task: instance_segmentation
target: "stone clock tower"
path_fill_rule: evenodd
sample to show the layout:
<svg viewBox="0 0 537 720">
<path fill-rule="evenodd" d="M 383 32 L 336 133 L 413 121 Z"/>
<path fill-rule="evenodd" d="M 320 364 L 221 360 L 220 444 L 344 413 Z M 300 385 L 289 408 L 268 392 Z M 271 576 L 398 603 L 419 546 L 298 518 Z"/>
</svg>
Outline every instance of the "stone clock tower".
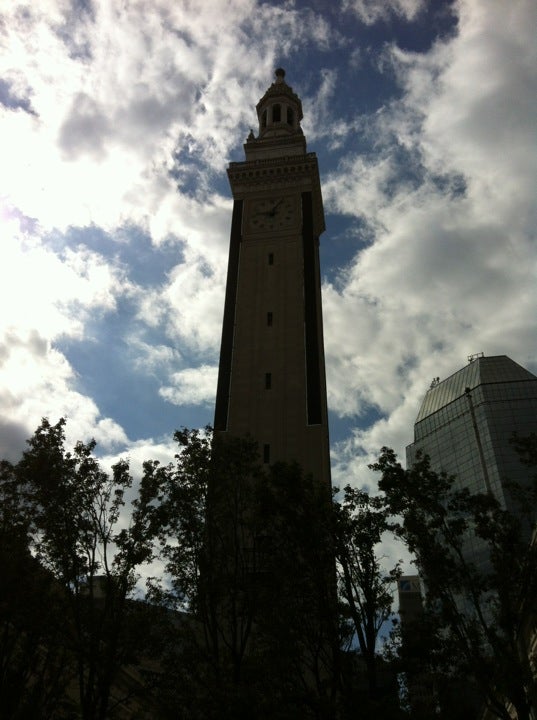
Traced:
<svg viewBox="0 0 537 720">
<path fill-rule="evenodd" d="M 275 81 L 256 106 L 259 125 L 257 138 L 252 131 L 244 145 L 245 161 L 231 163 L 228 171 L 234 202 L 214 427 L 217 433 L 238 436 L 251 435 L 257 441 L 262 461 L 271 464 L 277 461 L 297 461 L 305 471 L 330 487 L 330 469 L 319 260 L 319 237 L 325 228 L 317 159 L 315 153 L 308 153 L 300 122 L 303 116 L 301 101 L 286 82 L 284 69 L 277 69 Z"/>
</svg>

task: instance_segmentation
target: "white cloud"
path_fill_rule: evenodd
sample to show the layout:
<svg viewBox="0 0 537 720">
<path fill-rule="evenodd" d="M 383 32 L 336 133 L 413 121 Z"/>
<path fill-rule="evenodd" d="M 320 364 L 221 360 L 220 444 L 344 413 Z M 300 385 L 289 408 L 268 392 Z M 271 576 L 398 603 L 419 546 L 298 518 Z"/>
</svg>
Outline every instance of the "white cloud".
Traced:
<svg viewBox="0 0 537 720">
<path fill-rule="evenodd" d="M 175 234 L 181 219 L 173 214 L 176 185 L 161 180 L 173 167 L 178 174 L 195 160 L 200 173 L 192 178 L 203 187 L 207 170 L 221 172 L 230 156 L 230 151 L 253 121 L 251 103 L 270 76 L 275 56 L 283 47 L 313 42 L 327 46 L 332 34 L 327 22 L 309 10 L 297 11 L 289 7 L 257 6 L 249 0 L 222 2 L 197 2 L 195 10 L 162 0 L 121 6 L 116 3 L 95 3 L 91 13 L 76 13 L 66 3 L 18 4 L 5 12 L 1 73 L 17 79 L 17 87 L 28 91 L 36 116 L 21 112 L 6 112 L 2 118 L 0 183 L 9 189 L 11 201 L 27 216 L 38 218 L 44 228 L 94 224 L 110 230 L 128 220 L 142 225 L 146 217 L 160 216 L 152 225 L 160 240 L 159 224 Z"/>
<path fill-rule="evenodd" d="M 424 0 L 342 0 L 342 10 L 354 12 L 359 19 L 367 25 L 371 25 L 379 21 L 388 19 L 392 13 L 403 18 L 408 21 L 413 20 L 424 7 Z"/>
<path fill-rule="evenodd" d="M 137 302 L 136 329 L 124 328 L 132 351 L 140 354 L 138 365 L 161 378 L 162 395 L 172 402 L 212 402 L 216 383 L 214 366 L 220 340 L 231 201 L 220 186 L 227 161 L 242 158 L 240 143 L 255 120 L 253 101 L 262 95 L 275 65 L 290 49 L 344 47 L 346 42 L 321 16 L 291 3 L 255 3 L 251 0 L 205 0 L 194 5 L 161 1 L 125 4 L 94 2 L 91 12 L 75 12 L 69 2 L 16 3 L 6 8 L 0 72 L 8 80 L 20 107 L 0 108 L 0 185 L 9 195 L 1 227 L 0 260 L 2 304 L 10 309 L 4 318 L 2 354 L 7 372 L 0 407 L 13 421 L 10 435 L 19 437 L 22 426 L 32 432 L 42 414 L 69 414 L 74 433 L 84 438 L 98 424 L 101 435 L 121 442 L 121 428 L 107 426 L 93 400 L 78 393 L 76 373 L 54 345 L 57 337 L 87 338 L 89 318 L 116 312 L 119 297 Z M 304 100 L 306 135 L 311 148 L 326 142 L 333 151 L 356 133 L 371 149 L 360 156 L 349 154 L 322 186 L 327 210 L 354 218 L 363 249 L 335 281 L 324 288 L 324 322 L 330 406 L 350 418 L 373 409 L 383 418 L 336 449 L 336 471 L 361 473 L 351 456 L 372 458 L 383 443 L 402 449 L 409 440 L 418 402 L 432 377 L 446 375 L 461 366 L 470 352 L 505 353 L 527 366 L 532 361 L 536 332 L 534 188 L 536 184 L 534 141 L 536 47 L 533 38 L 537 9 L 530 0 L 461 0 L 452 7 L 460 14 L 456 33 L 419 55 L 387 47 L 383 69 L 394 74 L 403 94 L 373 116 L 333 118 L 342 67 L 334 71 L 329 54 L 321 57 L 318 88 Z M 49 230 L 93 226 L 116 236 L 118 227 L 139 227 L 149 234 L 152 244 L 178 248 L 164 280 L 136 287 L 116 262 L 80 246 L 54 252 L 41 239 Z M 368 25 L 391 18 L 416 19 L 423 5 L 419 0 L 349 1 L 342 5 Z M 33 231 L 20 234 L 13 208 L 24 215 Z M 173 375 L 177 363 L 194 365 Z M 356 62 L 356 51 L 348 44 L 350 63 Z"/>
<path fill-rule="evenodd" d="M 170 336 L 180 338 L 195 350 L 215 353 L 219 348 L 223 308 L 223 295 L 224 275 L 222 267 L 215 269 L 205 261 L 203 257 L 197 257 L 189 262 L 176 266 L 171 273 L 170 282 L 164 294 L 170 305 L 171 311 L 168 316 L 168 332 Z"/>
<path fill-rule="evenodd" d="M 186 405 L 191 404 L 196 405 L 203 404 L 212 405 L 214 402 L 218 371 L 218 366 L 213 366 L 203 365 L 196 368 L 188 368 L 173 374 L 171 378 L 174 386 L 164 387 L 159 390 L 159 394 L 164 398 L 170 402 L 177 405 Z"/>
<path fill-rule="evenodd" d="M 167 345 L 146 342 L 139 336 L 131 335 L 126 339 L 133 355 L 133 364 L 139 370 L 148 371 L 157 374 L 164 368 L 166 370 L 177 366 L 181 361 L 181 354 L 177 349 Z"/>
<path fill-rule="evenodd" d="M 7 455 L 12 456 L 21 450 L 22 446 L 11 448 L 6 446 L 12 427 L 24 428 L 25 438 L 33 433 L 42 417 L 48 417 L 53 424 L 61 417 L 68 418 L 67 439 L 71 445 L 78 440 L 94 437 L 104 448 L 111 448 L 127 442 L 126 434 L 116 421 L 101 415 L 98 408 L 92 399 L 74 389 L 76 379 L 73 370 L 64 356 L 41 337 L 34 332 L 25 336 L 22 331 L 14 335 L 4 336 L 0 348 L 2 375 L 0 386 L 0 405 L 4 421 L 0 444 Z"/>
<path fill-rule="evenodd" d="M 335 449 L 335 476 L 353 474 L 358 484 L 367 474 L 366 467 L 384 443 L 391 445 L 404 457 L 404 446 L 412 441 L 412 428 L 421 398 L 433 376 L 444 377 L 463 366 L 469 353 L 507 354 L 535 371 L 534 348 L 537 337 L 537 304 L 534 190 L 537 180 L 532 119 L 537 113 L 536 49 L 530 31 L 537 20 L 537 6 L 524 0 L 510 4 L 508 13 L 503 3 L 461 0 L 458 33 L 421 55 L 391 48 L 391 60 L 404 91 L 401 97 L 371 119 L 370 133 L 376 135 L 378 154 L 348 157 L 323 187 L 329 208 L 365 221 L 362 237 L 368 243 L 335 283 L 323 291 L 330 408 L 343 415 L 363 414 L 373 407 L 383 418 Z"/>
<path fill-rule="evenodd" d="M 61 255 L 52 251 L 39 238 L 39 234 L 25 232 L 20 229 L 21 220 L 13 217 L 2 223 L 2 242 L 0 246 L 0 303 L 11 311 L 1 317 L 0 328 L 4 333 L 14 329 L 18 332 L 30 332 L 34 329 L 39 329 L 39 333 L 50 340 L 63 336 L 80 337 L 83 331 L 83 321 L 86 314 L 114 310 L 117 296 L 128 288 L 119 269 L 114 267 L 101 256 L 81 246 L 76 248 L 66 248 Z M 9 208 L 5 208 L 5 217 L 9 217 Z"/>
<path fill-rule="evenodd" d="M 167 465 L 173 462 L 174 458 L 178 451 L 178 446 L 171 437 L 167 439 L 157 438 L 145 438 L 130 442 L 118 452 L 108 453 L 100 456 L 100 461 L 105 468 L 109 468 L 120 460 L 128 460 L 131 473 L 136 481 L 140 480 L 143 470 L 143 462 L 150 460 L 154 460 L 163 465 Z"/>
<path fill-rule="evenodd" d="M 23 228 L 24 222 L 7 207 L 2 214 L 0 253 L 0 305 L 10 312 L 3 313 L 0 323 L 0 409 L 5 420 L 2 435 L 6 438 L 12 435 L 10 428 L 24 428 L 28 436 L 32 433 L 42 416 L 48 416 L 53 423 L 63 415 L 72 418 L 69 429 L 76 438 L 92 433 L 108 448 L 126 440 L 126 435 L 115 421 L 101 416 L 94 401 L 76 390 L 76 375 L 65 357 L 53 344 L 60 338 L 83 339 L 85 335 L 85 321 L 115 309 L 117 297 L 129 289 L 120 271 L 99 255 L 82 247 L 66 249 L 60 256 L 39 239 L 35 226 L 31 232 Z"/>
</svg>

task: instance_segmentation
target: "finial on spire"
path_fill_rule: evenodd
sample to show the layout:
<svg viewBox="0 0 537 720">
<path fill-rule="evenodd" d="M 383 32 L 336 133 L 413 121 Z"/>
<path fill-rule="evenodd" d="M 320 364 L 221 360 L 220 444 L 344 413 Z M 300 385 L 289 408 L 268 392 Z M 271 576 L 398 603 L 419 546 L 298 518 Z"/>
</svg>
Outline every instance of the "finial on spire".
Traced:
<svg viewBox="0 0 537 720">
<path fill-rule="evenodd" d="M 280 83 L 284 82 L 285 75 L 285 71 L 283 68 L 279 68 L 275 70 L 276 82 Z"/>
</svg>

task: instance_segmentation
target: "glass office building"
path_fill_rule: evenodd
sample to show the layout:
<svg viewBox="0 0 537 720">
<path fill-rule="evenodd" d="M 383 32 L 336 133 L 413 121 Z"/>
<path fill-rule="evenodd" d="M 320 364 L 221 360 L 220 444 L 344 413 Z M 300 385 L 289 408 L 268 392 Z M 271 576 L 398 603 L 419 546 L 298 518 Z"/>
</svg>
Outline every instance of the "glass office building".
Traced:
<svg viewBox="0 0 537 720">
<path fill-rule="evenodd" d="M 435 379 L 424 397 L 414 428 L 414 442 L 407 447 L 407 466 L 413 465 L 418 449 L 430 457 L 432 469 L 457 476 L 456 482 L 459 487 L 466 487 L 473 492 L 491 492 L 500 500 L 504 507 L 514 510 L 508 494 L 503 487 L 503 479 L 524 483 L 528 475 L 528 468 L 522 464 L 510 441 L 514 432 L 522 436 L 537 432 L 537 377 L 506 356 L 484 357 L 480 355 L 470 357 L 468 365 L 443 381 Z M 467 550 L 476 562 L 484 561 L 483 550 L 470 538 Z"/>
</svg>

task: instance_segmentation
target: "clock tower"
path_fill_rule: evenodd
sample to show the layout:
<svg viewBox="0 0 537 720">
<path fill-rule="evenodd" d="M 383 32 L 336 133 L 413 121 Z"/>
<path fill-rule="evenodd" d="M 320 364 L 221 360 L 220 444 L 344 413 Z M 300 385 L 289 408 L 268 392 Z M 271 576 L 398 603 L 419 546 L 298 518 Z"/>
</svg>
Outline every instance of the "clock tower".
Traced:
<svg viewBox="0 0 537 720">
<path fill-rule="evenodd" d="M 251 130 L 244 146 L 246 160 L 229 164 L 228 175 L 234 200 L 214 427 L 217 434 L 241 437 L 249 434 L 257 441 L 262 462 L 297 461 L 305 472 L 330 488 L 330 467 L 319 260 L 319 237 L 325 228 L 318 167 L 316 155 L 306 150 L 306 141 L 300 125 L 303 116 L 301 101 L 285 80 L 285 70 L 277 69 L 275 80 L 256 106 L 259 125 L 257 138 Z"/>
</svg>

